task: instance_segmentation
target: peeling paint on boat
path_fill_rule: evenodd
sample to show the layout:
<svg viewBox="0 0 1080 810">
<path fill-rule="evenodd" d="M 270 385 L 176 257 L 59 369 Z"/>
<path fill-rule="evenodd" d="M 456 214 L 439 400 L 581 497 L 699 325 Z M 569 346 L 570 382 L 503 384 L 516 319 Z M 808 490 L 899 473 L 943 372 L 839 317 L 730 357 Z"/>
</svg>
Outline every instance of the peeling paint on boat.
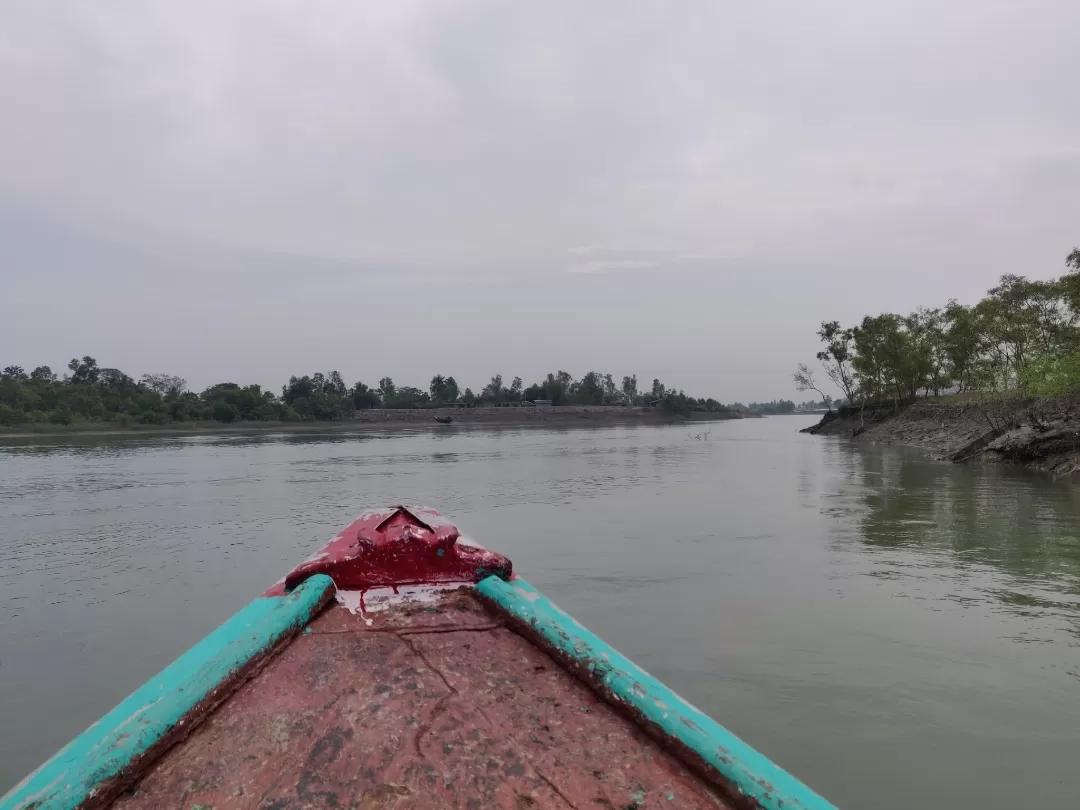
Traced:
<svg viewBox="0 0 1080 810">
<path fill-rule="evenodd" d="M 487 550 L 486 546 L 478 542 L 474 539 L 464 534 L 458 536 L 457 543 L 474 548 L 483 550 Z"/>
<path fill-rule="evenodd" d="M 461 588 L 464 583 L 437 583 L 430 585 L 390 587 L 381 587 L 366 589 L 338 589 L 335 595 L 336 601 L 355 615 L 362 615 L 388 610 L 410 602 L 421 604 L 435 602 L 443 591 Z"/>
<path fill-rule="evenodd" d="M 538 598 L 538 594 L 534 592 L 528 591 L 522 588 L 515 587 L 515 591 L 523 598 L 531 602 Z"/>
<path fill-rule="evenodd" d="M 656 735 L 688 754 L 732 792 L 761 810 L 835 810 L 834 806 L 767 758 L 707 716 L 571 618 L 527 582 L 519 578 L 511 584 L 491 576 L 475 586 L 478 593 L 512 620 L 512 626 L 534 639 L 595 688 L 611 703 L 622 706 Z"/>
<path fill-rule="evenodd" d="M 248 667 L 281 642 L 300 630 L 330 597 L 334 583 L 326 576 L 315 576 L 287 596 L 258 598 L 221 625 L 71 742 L 0 799 L 0 810 L 74 810 L 91 799 L 104 801 L 125 788 L 128 780 L 137 774 L 139 764 L 177 736 L 183 736 L 241 682 Z"/>
<path fill-rule="evenodd" d="M 266 591 L 265 596 L 279 595 L 316 573 L 329 574 L 339 588 L 366 589 L 396 585 L 446 582 L 473 583 L 489 575 L 512 576 L 511 562 L 501 555 L 472 545 L 457 543 L 461 536 L 455 526 L 433 510 L 406 506 L 396 506 L 389 509 L 366 512 L 336 536 L 315 559 L 301 564 L 286 575 L 285 584 Z"/>
</svg>

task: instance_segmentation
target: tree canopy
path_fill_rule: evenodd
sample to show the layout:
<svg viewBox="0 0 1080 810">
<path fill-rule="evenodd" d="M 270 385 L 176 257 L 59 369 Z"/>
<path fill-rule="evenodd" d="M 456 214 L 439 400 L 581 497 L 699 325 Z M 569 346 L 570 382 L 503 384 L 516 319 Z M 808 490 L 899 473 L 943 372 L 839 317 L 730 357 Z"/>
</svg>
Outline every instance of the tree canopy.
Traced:
<svg viewBox="0 0 1080 810">
<path fill-rule="evenodd" d="M 864 317 L 858 324 L 844 327 L 837 321 L 823 321 L 818 336 L 824 347 L 816 354 L 830 380 L 855 405 L 892 403 L 894 407 L 929 394 L 1008 391 L 1027 396 L 1044 396 L 1080 390 L 1080 249 L 1074 249 L 1066 258 L 1067 274 L 1052 280 L 1032 280 L 1016 274 L 1005 274 L 983 299 L 971 306 L 952 300 L 940 308 L 922 307 L 909 314 L 885 313 Z M 808 367 L 801 363 L 793 376 L 799 391 L 819 390 Z"/>
<path fill-rule="evenodd" d="M 653 396 L 638 393 L 636 375 L 624 377 L 620 388 L 612 375 L 590 370 L 578 381 L 566 370 L 548 374 L 544 380 L 526 387 L 521 377 L 513 377 L 507 386 L 503 374 L 494 374 L 478 395 L 466 387 L 463 392 L 452 375 L 435 374 L 426 389 L 398 385 L 387 375 L 374 388 L 358 380 L 350 388 L 337 370 L 290 377 L 279 395 L 255 385 L 221 382 L 198 393 L 188 390 L 186 379 L 165 373 L 144 374 L 137 380 L 114 368 L 102 368 L 92 356 L 71 359 L 63 378 L 44 365 L 27 372 L 22 366 L 9 365 L 0 372 L 0 426 L 40 423 L 68 425 L 85 422 L 159 425 L 197 421 L 236 422 L 261 421 L 335 421 L 353 418 L 358 410 L 374 408 L 412 408 L 485 405 L 506 407 L 545 398 L 557 405 L 653 405 L 674 412 L 727 410 L 714 399 L 696 399 L 654 381 Z"/>
</svg>

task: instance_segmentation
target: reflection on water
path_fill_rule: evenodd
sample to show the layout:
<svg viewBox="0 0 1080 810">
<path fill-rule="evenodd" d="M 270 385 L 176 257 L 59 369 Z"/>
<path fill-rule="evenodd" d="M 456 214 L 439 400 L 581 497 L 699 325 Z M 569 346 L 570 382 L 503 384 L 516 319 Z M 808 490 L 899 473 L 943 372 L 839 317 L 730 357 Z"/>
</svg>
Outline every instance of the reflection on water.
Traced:
<svg viewBox="0 0 1080 810">
<path fill-rule="evenodd" d="M 860 452 L 849 445 L 837 445 L 848 458 L 853 484 L 862 491 L 866 508 L 858 524 L 859 541 L 882 552 L 873 557 L 877 567 L 872 576 L 907 581 L 912 598 L 917 598 L 928 578 L 949 584 L 947 598 L 961 604 L 995 603 L 998 608 L 1030 619 L 1022 640 L 1058 642 L 1056 634 L 1040 638 L 1039 631 L 1053 626 L 1080 639 L 1080 534 L 1076 518 L 1080 513 L 1080 489 L 1072 482 L 1050 482 L 1043 476 L 1005 467 L 987 467 L 974 474 L 966 468 L 930 463 L 896 452 Z M 886 555 L 890 548 L 903 553 Z"/>
<path fill-rule="evenodd" d="M 962 807 L 1073 806 L 1080 789 L 1075 763 L 1080 753 L 1080 487 L 1012 469 L 947 466 L 895 448 L 864 447 L 795 432 L 807 419 L 779 418 L 715 424 L 708 441 L 690 441 L 679 427 L 428 429 L 361 433 L 76 437 L 0 441 L 0 789 L 9 785 L 370 505 L 407 501 L 436 505 L 474 536 L 511 557 L 519 570 L 582 620 L 727 725 L 844 807 Z"/>
</svg>

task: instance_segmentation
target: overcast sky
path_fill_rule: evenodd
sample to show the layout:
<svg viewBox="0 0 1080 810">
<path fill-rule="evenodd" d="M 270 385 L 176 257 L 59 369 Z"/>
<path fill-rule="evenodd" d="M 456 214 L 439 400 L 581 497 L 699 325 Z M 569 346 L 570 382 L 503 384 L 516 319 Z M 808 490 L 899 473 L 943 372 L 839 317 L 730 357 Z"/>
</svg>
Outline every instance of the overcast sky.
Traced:
<svg viewBox="0 0 1080 810">
<path fill-rule="evenodd" d="M 1004 272 L 1054 277 L 1080 238 L 1080 6 L 1076 0 L 760 0 L 756 2 L 436 2 L 329 0 L 202 2 L 0 0 L 0 364 L 60 366 L 83 353 L 133 374 L 167 372 L 186 377 L 196 390 L 224 379 L 279 387 L 289 375 L 339 368 L 349 382 L 383 377 L 422 387 L 437 372 L 477 389 L 495 372 L 532 381 L 549 371 L 633 373 L 727 401 L 795 396 L 790 372 L 815 352 L 818 322 L 977 298 Z"/>
</svg>

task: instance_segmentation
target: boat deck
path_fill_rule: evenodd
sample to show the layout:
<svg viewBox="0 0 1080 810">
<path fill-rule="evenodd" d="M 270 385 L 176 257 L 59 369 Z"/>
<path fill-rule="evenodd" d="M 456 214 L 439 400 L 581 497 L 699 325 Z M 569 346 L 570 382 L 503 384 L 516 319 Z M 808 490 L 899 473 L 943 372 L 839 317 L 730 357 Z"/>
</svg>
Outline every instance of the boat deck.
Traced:
<svg viewBox="0 0 1080 810">
<path fill-rule="evenodd" d="M 642 810 L 646 808 L 730 808 L 721 795 L 531 643 L 512 631 L 466 587 L 398 595 L 345 592 L 185 739 L 148 768 L 138 783 L 112 803 L 123 810 L 150 808 L 292 810 L 296 808 L 464 808 L 572 808 L 596 810 Z"/>
</svg>

